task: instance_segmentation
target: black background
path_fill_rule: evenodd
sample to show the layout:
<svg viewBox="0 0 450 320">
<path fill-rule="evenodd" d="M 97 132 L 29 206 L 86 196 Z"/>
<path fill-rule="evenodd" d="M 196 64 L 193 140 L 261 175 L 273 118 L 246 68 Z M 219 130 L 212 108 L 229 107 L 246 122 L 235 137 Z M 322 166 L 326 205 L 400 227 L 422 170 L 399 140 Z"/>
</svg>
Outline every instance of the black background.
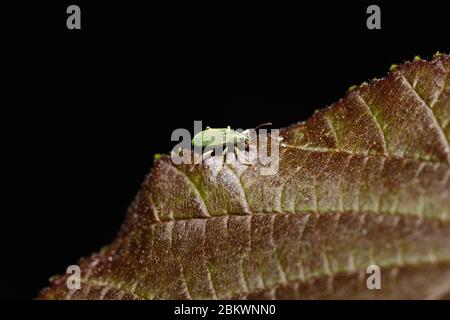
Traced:
<svg viewBox="0 0 450 320">
<path fill-rule="evenodd" d="M 249 128 L 268 121 L 276 128 L 307 119 L 315 109 L 329 105 L 343 96 L 349 87 L 375 77 L 384 77 L 391 64 L 413 59 L 416 54 L 428 59 L 437 51 L 450 52 L 448 13 L 444 1 L 330 1 L 298 2 L 294 5 L 223 3 L 217 5 L 169 2 L 165 5 L 126 1 L 73 1 L 35 1 L 2 7 L 2 38 L 3 66 L 2 105 L 4 207 L 1 225 L 2 245 L 0 299 L 33 299 L 52 275 L 64 272 L 67 266 L 108 244 L 119 230 L 127 208 L 152 165 L 154 153 L 168 152 L 174 144 L 169 138 L 175 128 L 193 129 L 193 120 L 202 120 L 204 126 Z M 66 30 L 66 9 L 69 4 L 79 4 L 82 12 L 82 30 Z M 369 4 L 378 4 L 382 11 L 382 30 L 366 29 L 366 9 Z"/>
</svg>

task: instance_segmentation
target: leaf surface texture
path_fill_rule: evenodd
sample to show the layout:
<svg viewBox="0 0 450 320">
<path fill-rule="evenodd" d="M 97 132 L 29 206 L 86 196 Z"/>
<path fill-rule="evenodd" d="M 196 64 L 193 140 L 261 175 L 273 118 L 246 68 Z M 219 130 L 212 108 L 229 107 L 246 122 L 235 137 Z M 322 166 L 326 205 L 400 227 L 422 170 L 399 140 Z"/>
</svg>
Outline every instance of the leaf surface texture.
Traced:
<svg viewBox="0 0 450 320">
<path fill-rule="evenodd" d="M 66 286 L 67 275 L 54 277 L 50 286 L 41 292 L 39 299 L 271 299 L 450 298 L 450 148 L 450 84 L 449 79 L 450 59 L 448 55 L 438 55 L 431 61 L 418 60 L 406 63 L 390 71 L 387 78 L 358 86 L 336 103 L 315 113 L 309 120 L 281 130 L 279 170 L 276 175 L 264 176 L 260 174 L 260 165 L 246 166 L 238 163 L 224 164 L 221 157 L 211 157 L 202 166 L 174 165 L 168 155 L 159 159 L 143 183 L 117 238 L 98 253 L 81 260 L 82 286 L 80 290 L 68 290 Z M 382 273 L 382 290 L 368 290 L 366 286 L 366 268 L 373 264 L 379 265 Z"/>
</svg>

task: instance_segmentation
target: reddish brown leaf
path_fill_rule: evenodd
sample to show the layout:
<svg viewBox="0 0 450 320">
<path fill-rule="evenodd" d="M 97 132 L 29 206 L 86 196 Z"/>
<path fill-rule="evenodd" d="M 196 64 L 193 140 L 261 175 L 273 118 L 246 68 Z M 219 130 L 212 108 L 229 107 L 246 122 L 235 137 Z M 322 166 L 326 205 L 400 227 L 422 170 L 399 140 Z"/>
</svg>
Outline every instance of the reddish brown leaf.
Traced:
<svg viewBox="0 0 450 320">
<path fill-rule="evenodd" d="M 386 78 L 359 86 L 333 105 L 318 112 L 309 120 L 281 130 L 282 140 L 278 175 L 264 176 L 259 173 L 260 165 L 244 166 L 238 163 L 224 165 L 220 156 L 210 158 L 202 166 L 181 165 L 175 166 L 167 155 L 157 161 L 130 208 L 120 234 L 111 244 L 89 258 L 81 260 L 82 286 L 81 290 L 67 290 L 66 284 L 67 275 L 56 277 L 38 298 L 47 299 L 146 299 L 301 298 L 450 298 L 450 149 L 450 85 L 449 80 L 450 56 L 438 55 L 430 62 L 417 60 L 393 69 Z M 373 264 L 380 266 L 382 274 L 382 290 L 369 290 L 366 285 L 366 268 Z"/>
</svg>

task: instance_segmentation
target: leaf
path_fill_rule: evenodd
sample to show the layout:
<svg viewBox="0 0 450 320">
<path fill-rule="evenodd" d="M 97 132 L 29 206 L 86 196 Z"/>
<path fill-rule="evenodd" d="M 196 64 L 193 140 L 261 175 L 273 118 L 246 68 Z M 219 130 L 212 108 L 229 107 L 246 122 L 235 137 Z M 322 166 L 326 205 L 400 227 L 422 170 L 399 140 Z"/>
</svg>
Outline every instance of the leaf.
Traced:
<svg viewBox="0 0 450 320">
<path fill-rule="evenodd" d="M 82 273 L 82 286 L 80 290 L 68 290 L 65 285 L 69 274 L 54 278 L 50 287 L 43 290 L 39 299 L 193 299 L 262 298 L 266 299 L 359 298 L 450 298 L 450 168 L 450 85 L 449 80 L 450 56 L 438 55 L 431 61 L 416 60 L 392 69 L 386 78 L 356 87 L 335 104 L 318 112 L 309 120 L 281 130 L 282 141 L 278 174 L 266 176 L 260 174 L 260 165 L 244 166 L 238 163 L 224 164 L 219 156 L 211 158 L 202 165 L 192 169 L 190 165 L 174 165 L 168 156 L 161 156 L 144 182 L 117 238 L 98 253 L 80 261 Z M 382 290 L 368 290 L 366 268 L 373 264 L 381 267 Z"/>
</svg>

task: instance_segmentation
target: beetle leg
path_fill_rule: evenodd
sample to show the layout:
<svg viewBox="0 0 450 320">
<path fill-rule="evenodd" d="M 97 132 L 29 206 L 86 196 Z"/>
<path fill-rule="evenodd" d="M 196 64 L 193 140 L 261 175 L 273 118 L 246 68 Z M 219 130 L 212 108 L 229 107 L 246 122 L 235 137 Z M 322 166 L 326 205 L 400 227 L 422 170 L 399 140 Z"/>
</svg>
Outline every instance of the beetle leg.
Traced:
<svg viewBox="0 0 450 320">
<path fill-rule="evenodd" d="M 236 152 L 238 162 L 244 165 L 246 165 L 250 166 L 252 164 L 250 163 L 248 158 L 243 161 L 241 160 L 243 156 L 241 151 L 235 146 L 235 154 Z"/>
<path fill-rule="evenodd" d="M 203 160 L 205 160 L 211 156 L 211 155 L 214 151 L 214 149 L 212 150 L 210 150 L 204 153 L 203 152 L 202 159 Z"/>
<path fill-rule="evenodd" d="M 201 159 L 201 161 L 200 163 L 196 163 L 195 159 L 194 161 L 194 165 L 190 168 L 190 172 L 197 168 L 203 161 L 209 158 L 214 151 L 214 149 L 212 150 L 210 150 L 200 155 Z M 194 156 L 195 158 L 195 155 Z"/>
<path fill-rule="evenodd" d="M 190 168 L 189 172 L 193 171 L 195 169 L 201 164 L 202 156 L 204 155 L 198 153 L 194 151 L 191 155 L 192 155 L 191 159 L 193 162 L 191 167 Z"/>
<path fill-rule="evenodd" d="M 228 146 L 227 146 L 223 149 L 222 154 L 222 163 L 223 161 L 222 166 L 225 162 L 226 163 L 227 156 Z"/>
</svg>

